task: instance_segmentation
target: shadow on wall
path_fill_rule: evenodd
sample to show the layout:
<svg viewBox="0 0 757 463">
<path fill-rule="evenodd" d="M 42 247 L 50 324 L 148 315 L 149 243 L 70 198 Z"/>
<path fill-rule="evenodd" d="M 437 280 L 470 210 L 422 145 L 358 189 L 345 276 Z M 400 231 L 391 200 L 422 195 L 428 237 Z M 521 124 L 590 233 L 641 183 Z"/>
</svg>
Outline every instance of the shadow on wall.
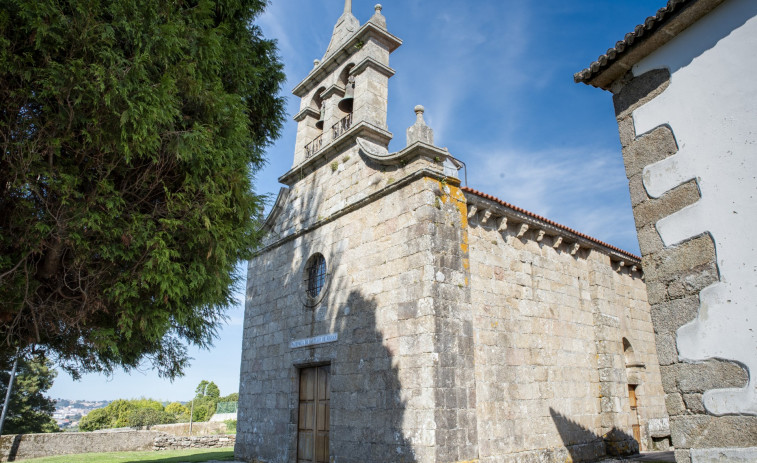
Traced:
<svg viewBox="0 0 757 463">
<path fill-rule="evenodd" d="M 340 346 L 336 362 L 332 365 L 331 422 L 332 444 L 331 453 L 339 462 L 350 463 L 381 462 L 412 463 L 417 461 L 412 444 L 408 438 L 413 438 L 413 430 L 408 430 L 410 436 L 405 436 L 402 423 L 414 423 L 418 429 L 422 424 L 405 416 L 406 404 L 401 395 L 401 385 L 397 366 L 392 361 L 396 354 L 391 347 L 391 339 L 385 346 L 384 335 L 379 328 L 376 318 L 381 309 L 374 298 L 367 298 L 358 291 L 352 290 L 339 311 L 339 339 L 351 341 Z M 340 287 L 333 288 L 338 295 Z"/>
<path fill-rule="evenodd" d="M 405 417 L 406 404 L 401 395 L 402 390 L 396 358 L 399 348 L 398 331 L 383 333 L 379 327 L 388 325 L 376 319 L 388 311 L 388 307 L 381 307 L 376 298 L 367 296 L 355 287 L 352 273 L 367 271 L 379 250 L 378 246 L 367 250 L 361 262 L 342 263 L 345 249 L 354 249 L 357 243 L 347 244 L 357 236 L 353 228 L 364 230 L 370 227 L 365 223 L 355 223 L 342 218 L 330 232 L 307 235 L 292 263 L 288 278 L 303 278 L 303 268 L 298 264 L 306 261 L 312 253 L 320 252 L 326 257 L 328 270 L 324 299 L 314 307 L 305 309 L 309 314 L 305 331 L 298 331 L 303 327 L 293 327 L 288 334 L 290 339 L 328 333 L 339 333 L 335 357 L 330 360 L 330 454 L 341 463 L 389 462 L 396 463 L 414 463 L 417 459 L 410 439 L 420 441 L 423 435 L 420 429 L 423 425 L 417 417 Z M 325 213 L 323 192 L 316 182 L 315 175 L 311 175 L 309 187 L 301 189 L 301 197 L 297 198 L 301 215 L 311 214 L 310 220 L 320 220 Z M 310 360 L 317 364 L 327 359 L 318 359 L 318 348 L 306 348 L 292 354 L 295 364 L 305 365 Z M 387 265 L 384 259 L 374 265 Z M 388 324 L 397 324 L 396 318 Z"/>
<path fill-rule="evenodd" d="M 20 435 L 15 435 L 12 442 L 11 447 L 8 453 L 8 457 L 6 461 L 11 462 L 15 461 L 18 454 L 19 448 L 23 435 L 19 434 Z"/>
<path fill-rule="evenodd" d="M 573 461 L 587 461 L 597 458 L 593 453 L 598 445 L 604 447 L 606 455 L 614 456 L 635 454 L 639 452 L 638 445 L 632 436 L 614 427 L 605 437 L 597 434 L 550 407 L 550 413 L 561 438 Z"/>
</svg>

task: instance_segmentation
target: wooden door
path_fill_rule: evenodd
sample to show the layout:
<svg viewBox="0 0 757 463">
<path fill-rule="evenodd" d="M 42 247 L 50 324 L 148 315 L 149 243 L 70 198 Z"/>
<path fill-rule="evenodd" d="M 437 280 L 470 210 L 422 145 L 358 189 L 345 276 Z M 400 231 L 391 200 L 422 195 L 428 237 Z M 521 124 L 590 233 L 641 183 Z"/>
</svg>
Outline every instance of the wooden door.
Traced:
<svg viewBox="0 0 757 463">
<path fill-rule="evenodd" d="M 639 421 L 638 414 L 638 403 L 636 393 L 636 385 L 628 385 L 629 395 L 629 401 L 631 410 L 632 428 L 633 432 L 633 436 L 641 451 L 641 438 Z"/>
<path fill-rule="evenodd" d="M 298 450 L 297 463 L 329 463 L 329 413 L 330 389 L 329 380 L 330 366 L 325 366 L 300 369 L 299 411 L 298 424 Z"/>
</svg>

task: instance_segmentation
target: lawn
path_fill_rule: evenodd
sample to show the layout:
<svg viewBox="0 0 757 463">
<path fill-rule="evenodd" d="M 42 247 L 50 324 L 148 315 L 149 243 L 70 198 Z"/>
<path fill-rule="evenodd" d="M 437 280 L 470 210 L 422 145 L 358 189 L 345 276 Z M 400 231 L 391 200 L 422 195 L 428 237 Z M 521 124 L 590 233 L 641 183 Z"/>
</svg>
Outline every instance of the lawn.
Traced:
<svg viewBox="0 0 757 463">
<path fill-rule="evenodd" d="M 196 449 L 165 451 L 117 452 L 80 454 L 76 455 L 66 455 L 23 460 L 24 463 L 129 463 L 135 462 L 162 463 L 182 463 L 187 462 L 196 463 L 216 460 L 223 461 L 233 461 L 233 447 L 216 449 Z"/>
</svg>

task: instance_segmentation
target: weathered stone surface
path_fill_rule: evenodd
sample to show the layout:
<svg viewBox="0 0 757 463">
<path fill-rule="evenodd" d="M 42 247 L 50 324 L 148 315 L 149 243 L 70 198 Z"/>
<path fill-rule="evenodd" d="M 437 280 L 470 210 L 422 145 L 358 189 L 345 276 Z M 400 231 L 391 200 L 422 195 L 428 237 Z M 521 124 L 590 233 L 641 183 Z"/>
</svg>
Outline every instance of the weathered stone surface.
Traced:
<svg viewBox="0 0 757 463">
<path fill-rule="evenodd" d="M 699 303 L 698 298 L 694 296 L 666 301 L 656 304 L 653 308 L 651 314 L 656 333 L 673 333 L 682 325 L 694 319 L 699 309 Z M 669 349 L 666 353 L 670 353 Z"/>
<path fill-rule="evenodd" d="M 666 395 L 666 399 L 665 401 L 668 412 L 671 416 L 681 414 L 685 412 L 686 406 L 683 401 L 681 394 L 677 393 L 670 393 Z"/>
<path fill-rule="evenodd" d="M 722 448 L 698 449 L 691 449 L 691 463 L 717 463 L 721 462 L 740 463 L 751 463 L 757 461 L 757 447 L 743 448 Z"/>
<path fill-rule="evenodd" d="M 649 133 L 636 138 L 634 142 L 624 145 L 624 151 L 623 156 L 626 170 L 626 174 L 629 179 L 642 173 L 643 168 L 648 165 L 661 160 L 676 153 L 678 149 L 675 139 L 669 127 L 662 126 Z M 619 127 L 627 128 L 628 122 L 623 119 L 619 121 Z"/>
<path fill-rule="evenodd" d="M 676 463 L 692 463 L 691 460 L 691 454 L 690 449 L 686 448 L 687 449 L 675 449 L 674 455 L 675 457 Z"/>
<path fill-rule="evenodd" d="M 741 416 L 729 416 L 717 417 L 710 415 L 693 414 L 687 415 L 670 416 L 673 445 L 677 448 L 684 448 L 689 449 L 719 447 L 753 447 L 757 445 L 757 417 Z"/>
<path fill-rule="evenodd" d="M 616 116 L 622 118 L 629 115 L 635 109 L 656 97 L 668 87 L 670 80 L 670 71 L 666 69 L 656 69 L 632 78 L 621 90 L 613 95 L 613 100 Z"/>
<path fill-rule="evenodd" d="M 657 199 L 648 199 L 635 205 L 633 209 L 637 228 L 655 224 L 659 220 L 680 210 L 698 201 L 700 197 L 699 189 L 695 180 L 691 180 L 673 189 Z"/>
<path fill-rule="evenodd" d="M 705 234 L 676 246 L 667 248 L 649 257 L 645 262 L 645 275 L 649 280 L 658 281 L 670 281 L 680 276 L 685 275 L 703 266 L 710 266 L 715 260 L 715 247 L 710 235 Z"/>
<path fill-rule="evenodd" d="M 153 444 L 153 450 L 159 451 L 168 450 L 194 449 L 217 448 L 233 447 L 236 439 L 236 435 L 218 435 L 196 436 L 182 436 L 164 435 L 156 438 Z"/>
<path fill-rule="evenodd" d="M 166 436 L 164 433 L 156 431 L 138 431 L 127 429 L 116 432 L 77 432 L 12 435 L 3 435 L 0 439 L 0 461 L 14 461 L 58 455 L 68 455 L 84 453 L 140 451 L 152 450 L 156 439 Z"/>
</svg>

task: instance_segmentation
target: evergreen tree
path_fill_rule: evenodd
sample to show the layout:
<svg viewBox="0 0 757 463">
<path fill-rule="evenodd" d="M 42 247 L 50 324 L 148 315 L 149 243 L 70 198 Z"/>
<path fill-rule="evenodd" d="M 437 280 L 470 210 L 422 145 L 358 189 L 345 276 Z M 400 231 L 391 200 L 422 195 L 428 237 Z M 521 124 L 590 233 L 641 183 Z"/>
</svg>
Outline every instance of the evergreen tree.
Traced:
<svg viewBox="0 0 757 463">
<path fill-rule="evenodd" d="M 248 259 L 259 238 L 255 221 L 263 200 L 252 192 L 252 174 L 264 163 L 263 150 L 278 135 L 283 116 L 283 99 L 276 95 L 284 78 L 273 41 L 265 40 L 253 21 L 265 8 L 266 0 L 102 0 L 0 0 L 0 315 L 0 355 L 33 343 L 76 377 L 83 372 L 131 369 L 147 359 L 166 378 L 180 375 L 188 360 L 185 343 L 208 347 L 231 299 L 237 261 Z"/>
<path fill-rule="evenodd" d="M 43 394 L 52 387 L 56 372 L 49 361 L 43 358 L 26 359 L 22 355 L 18 363 L 15 380 L 12 387 L 10 400 L 3 428 L 3 434 L 14 434 L 54 432 L 60 430 L 52 417 L 56 402 Z M 2 363 L 2 371 L 0 371 L 0 400 L 4 399 L 6 394 L 12 366 L 12 359 L 5 357 Z"/>
<path fill-rule="evenodd" d="M 208 397 L 214 398 L 214 399 L 218 400 L 220 396 L 220 390 L 217 385 L 213 382 L 210 382 L 207 386 L 205 390 L 205 395 Z"/>
<path fill-rule="evenodd" d="M 196 396 L 197 398 L 204 397 L 206 394 L 206 390 L 209 383 L 207 380 L 202 380 L 198 385 L 196 388 Z"/>
<path fill-rule="evenodd" d="M 220 390 L 216 384 L 212 381 L 202 380 L 198 385 L 196 389 L 196 395 L 194 401 L 192 416 L 192 421 L 208 421 L 216 411 L 217 406 L 220 396 Z"/>
</svg>

